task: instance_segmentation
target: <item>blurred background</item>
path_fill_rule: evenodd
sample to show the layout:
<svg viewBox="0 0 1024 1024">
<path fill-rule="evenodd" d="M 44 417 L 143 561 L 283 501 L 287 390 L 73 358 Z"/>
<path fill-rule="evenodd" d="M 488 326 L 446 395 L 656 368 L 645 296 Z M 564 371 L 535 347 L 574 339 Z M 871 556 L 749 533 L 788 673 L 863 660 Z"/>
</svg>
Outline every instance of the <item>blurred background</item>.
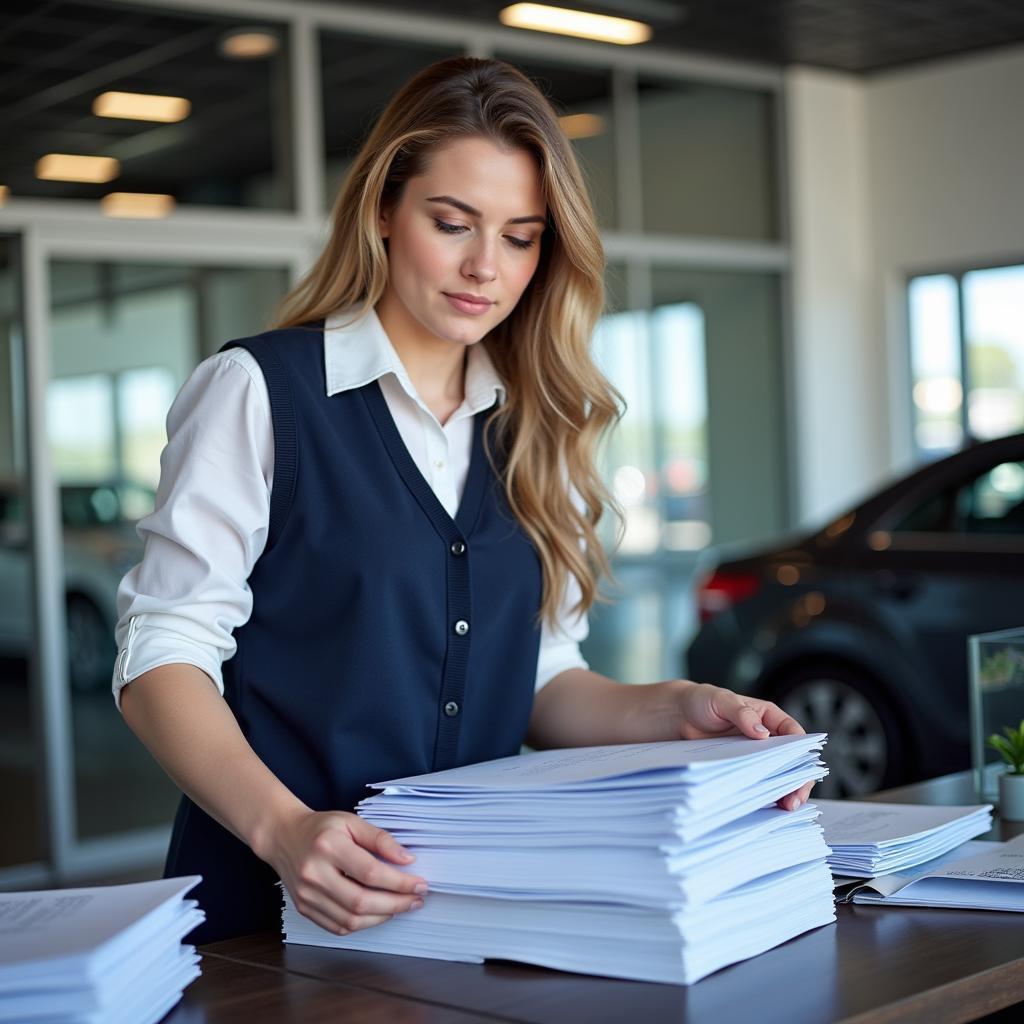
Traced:
<svg viewBox="0 0 1024 1024">
<path fill-rule="evenodd" d="M 987 557 L 1001 585 L 980 628 L 1022 626 L 1024 451 L 1010 450 L 921 491 L 889 526 L 887 507 L 861 515 L 861 501 L 903 476 L 982 442 L 1024 432 L 1024 143 L 1019 108 L 1024 89 L 1024 7 L 996 0 L 608 0 L 586 10 L 641 24 L 636 42 L 599 40 L 576 24 L 556 33 L 515 22 L 515 5 L 450 0 L 434 3 L 243 0 L 7 1 L 0 29 L 0 642 L 0 888 L 151 875 L 161 866 L 177 793 L 116 713 L 110 694 L 117 581 L 142 554 L 134 523 L 152 509 L 168 407 L 193 366 L 229 339 L 256 332 L 325 240 L 325 214 L 364 135 L 393 92 L 421 67 L 448 55 L 501 56 L 532 76 L 557 107 L 587 176 L 606 242 L 608 303 L 593 350 L 629 407 L 603 458 L 603 471 L 627 515 L 615 556 L 615 603 L 594 613 L 584 653 L 595 670 L 636 684 L 681 675 L 792 699 L 872 768 L 842 791 L 856 793 L 921 774 L 914 708 L 929 704 L 966 721 L 965 607 L 982 608 L 964 578 Z M 887 618 L 865 632 L 882 599 L 850 610 L 850 570 L 857 558 L 899 549 L 910 561 L 854 567 L 886 591 Z M 918 559 L 952 547 L 981 523 L 942 585 Z M 851 539 L 822 583 L 815 553 L 843 536 Z M 817 662 L 781 658 L 794 635 L 813 639 Z M 756 551 L 782 553 L 730 577 L 721 565 Z M 907 637 L 918 595 L 938 617 Z M 944 768 L 967 767 L 962 737 L 952 736 Z M 772 606 L 743 635 L 741 608 Z M 923 643 L 944 665 L 912 661 Z M 929 694 L 946 667 L 948 699 Z"/>
</svg>

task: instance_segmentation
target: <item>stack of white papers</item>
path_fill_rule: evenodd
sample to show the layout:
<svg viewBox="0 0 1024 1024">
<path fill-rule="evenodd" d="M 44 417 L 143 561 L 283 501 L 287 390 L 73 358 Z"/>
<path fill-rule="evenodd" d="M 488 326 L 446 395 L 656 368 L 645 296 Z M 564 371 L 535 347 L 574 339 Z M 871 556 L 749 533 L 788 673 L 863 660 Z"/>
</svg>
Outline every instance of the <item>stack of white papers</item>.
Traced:
<svg viewBox="0 0 1024 1024">
<path fill-rule="evenodd" d="M 791 813 L 774 807 L 774 801 L 827 772 L 817 756 L 826 737 L 820 734 L 757 739 L 727 738 L 537 752 L 438 773 L 375 784 L 384 792 L 360 802 L 358 813 L 391 833 L 418 858 L 406 871 L 425 877 L 431 886 L 422 909 L 397 915 L 383 924 L 345 936 L 332 935 L 297 913 L 286 891 L 283 921 L 286 941 L 474 962 L 502 958 L 592 974 L 671 983 L 690 983 L 726 965 L 760 953 L 804 931 L 835 919 L 826 848 L 813 804 Z"/>
<path fill-rule="evenodd" d="M 867 878 L 896 873 L 929 862 L 992 828 L 992 805 L 950 806 L 929 806 L 855 801 L 815 800 L 821 811 L 820 823 L 824 830 L 826 842 L 832 851 L 828 862 L 835 875 Z"/>
<path fill-rule="evenodd" d="M 199 875 L 124 885 L 0 894 L 0 1020 L 40 1024 L 149 1024 L 160 1020 L 180 999 L 184 988 L 200 974 L 195 946 L 183 945 L 181 939 L 206 918 L 195 901 L 182 899 L 200 880 Z"/>
<path fill-rule="evenodd" d="M 1024 912 L 1024 835 L 1006 843 L 973 841 L 924 865 L 872 879 L 851 892 L 852 903 L 1012 911 Z"/>
</svg>

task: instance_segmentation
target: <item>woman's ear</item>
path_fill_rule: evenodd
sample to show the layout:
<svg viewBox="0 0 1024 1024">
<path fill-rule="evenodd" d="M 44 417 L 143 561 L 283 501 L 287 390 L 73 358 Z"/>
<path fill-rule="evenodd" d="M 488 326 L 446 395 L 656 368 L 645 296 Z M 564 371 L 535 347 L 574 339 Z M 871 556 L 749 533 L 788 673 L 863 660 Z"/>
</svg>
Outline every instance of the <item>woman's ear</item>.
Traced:
<svg viewBox="0 0 1024 1024">
<path fill-rule="evenodd" d="M 381 239 L 387 238 L 389 234 L 389 215 L 387 211 L 382 210 L 379 214 L 378 221 Z"/>
</svg>

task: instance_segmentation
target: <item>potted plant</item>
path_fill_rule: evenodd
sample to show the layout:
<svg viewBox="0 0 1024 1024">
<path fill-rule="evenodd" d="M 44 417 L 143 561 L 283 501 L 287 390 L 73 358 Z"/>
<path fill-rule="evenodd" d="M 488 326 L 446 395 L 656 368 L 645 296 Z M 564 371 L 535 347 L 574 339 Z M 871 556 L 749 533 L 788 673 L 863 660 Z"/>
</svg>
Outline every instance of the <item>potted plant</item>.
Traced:
<svg viewBox="0 0 1024 1024">
<path fill-rule="evenodd" d="M 988 737 L 987 744 L 998 752 L 1007 765 L 1006 771 L 999 779 L 1000 814 L 1005 820 L 1020 821 L 1024 820 L 1024 719 L 1017 728 L 1005 726 L 1002 735 L 995 733 Z"/>
</svg>

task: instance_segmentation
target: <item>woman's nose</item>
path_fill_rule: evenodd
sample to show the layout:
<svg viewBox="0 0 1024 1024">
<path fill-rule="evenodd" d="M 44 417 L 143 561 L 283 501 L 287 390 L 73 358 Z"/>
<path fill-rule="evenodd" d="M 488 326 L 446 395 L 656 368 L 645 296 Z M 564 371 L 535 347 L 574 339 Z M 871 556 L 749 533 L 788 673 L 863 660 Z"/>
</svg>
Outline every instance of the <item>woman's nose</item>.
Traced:
<svg viewBox="0 0 1024 1024">
<path fill-rule="evenodd" d="M 494 280 L 497 274 L 496 260 L 493 245 L 483 240 L 467 257 L 463 270 L 466 276 L 481 282 L 488 282 Z"/>
</svg>

